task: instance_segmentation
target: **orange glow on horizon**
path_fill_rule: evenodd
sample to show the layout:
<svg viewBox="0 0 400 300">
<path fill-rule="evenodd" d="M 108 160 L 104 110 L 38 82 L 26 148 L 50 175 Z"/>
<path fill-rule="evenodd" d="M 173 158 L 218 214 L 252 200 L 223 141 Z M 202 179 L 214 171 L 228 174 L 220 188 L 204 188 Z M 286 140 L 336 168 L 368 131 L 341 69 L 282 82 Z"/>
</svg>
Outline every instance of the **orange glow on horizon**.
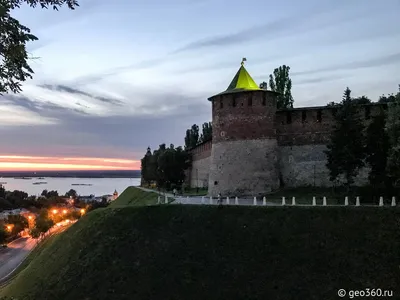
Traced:
<svg viewBox="0 0 400 300">
<path fill-rule="evenodd" d="M 140 170 L 140 160 L 133 160 L 113 158 L 102 158 L 80 157 L 50 157 L 28 156 L 4 155 L 0 155 L 0 171 L 41 171 L 48 170 L 46 171 L 69 170 Z"/>
</svg>

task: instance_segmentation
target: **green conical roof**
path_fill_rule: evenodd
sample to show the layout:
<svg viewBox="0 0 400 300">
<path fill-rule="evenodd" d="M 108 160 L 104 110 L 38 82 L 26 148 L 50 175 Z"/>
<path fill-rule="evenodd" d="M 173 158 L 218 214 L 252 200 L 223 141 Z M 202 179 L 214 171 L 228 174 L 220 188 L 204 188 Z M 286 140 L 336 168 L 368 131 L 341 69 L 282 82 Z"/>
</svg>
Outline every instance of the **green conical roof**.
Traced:
<svg viewBox="0 0 400 300">
<path fill-rule="evenodd" d="M 248 91 L 261 90 L 259 87 L 247 71 L 244 66 L 244 61 L 246 61 L 246 59 L 244 58 L 239 69 L 227 89 L 223 92 L 216 95 L 215 96 L 224 94 L 228 94 L 237 92 Z"/>
<path fill-rule="evenodd" d="M 237 90 L 258 90 L 260 89 L 253 79 L 242 64 L 232 81 L 225 92 Z"/>
</svg>

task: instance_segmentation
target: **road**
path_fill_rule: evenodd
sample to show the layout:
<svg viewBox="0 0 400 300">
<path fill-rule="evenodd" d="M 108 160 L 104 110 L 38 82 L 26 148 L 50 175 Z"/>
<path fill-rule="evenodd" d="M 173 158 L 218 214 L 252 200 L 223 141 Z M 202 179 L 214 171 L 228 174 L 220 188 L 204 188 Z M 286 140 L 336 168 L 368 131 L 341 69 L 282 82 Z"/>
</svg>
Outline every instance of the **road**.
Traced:
<svg viewBox="0 0 400 300">
<path fill-rule="evenodd" d="M 0 278 L 4 278 L 9 274 L 20 264 L 30 251 L 34 248 L 36 244 L 36 240 L 29 237 L 24 238 L 20 238 L 8 244 L 8 248 L 2 248 L 0 251 Z"/>
<path fill-rule="evenodd" d="M 14 242 L 9 243 L 7 248 L 0 248 L 0 282 L 2 282 L 8 278 L 11 274 L 22 262 L 25 258 L 36 245 L 38 241 L 29 237 L 24 237 L 13 241 Z M 64 231 L 68 226 L 55 226 L 50 229 L 46 235 L 47 236 Z"/>
</svg>

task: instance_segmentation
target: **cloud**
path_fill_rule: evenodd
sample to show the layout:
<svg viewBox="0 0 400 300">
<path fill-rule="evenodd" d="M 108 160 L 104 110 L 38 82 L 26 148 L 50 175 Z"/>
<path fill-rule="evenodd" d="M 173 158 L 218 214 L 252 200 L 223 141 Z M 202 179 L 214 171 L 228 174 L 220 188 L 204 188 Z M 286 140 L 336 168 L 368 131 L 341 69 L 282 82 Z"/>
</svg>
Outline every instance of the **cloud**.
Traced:
<svg viewBox="0 0 400 300">
<path fill-rule="evenodd" d="M 22 95 L 5 95 L 4 98 L 4 103 L 10 105 L 20 107 L 22 108 L 46 117 L 55 118 L 60 115 L 71 112 L 82 115 L 87 115 L 87 113 L 81 110 L 77 109 L 73 109 L 61 106 L 61 105 L 48 101 L 45 102 L 34 100 Z"/>
<path fill-rule="evenodd" d="M 311 30 L 315 30 L 345 22 L 354 21 L 359 15 L 346 16 L 342 15 L 333 20 L 323 20 L 321 24 L 316 25 L 309 21 L 314 18 L 328 12 L 333 13 L 336 9 L 344 9 L 347 3 L 342 3 L 340 7 L 335 3 L 330 3 L 327 6 L 325 2 L 324 4 L 318 4 L 305 12 L 296 11 L 296 12 L 274 21 L 255 26 L 252 26 L 237 32 L 218 35 L 191 42 L 171 52 L 173 54 L 213 47 L 226 47 L 266 38 L 270 39 L 291 36 L 302 32 L 306 32 Z"/>
<path fill-rule="evenodd" d="M 348 63 L 338 64 L 326 67 L 303 71 L 291 72 L 291 75 L 294 76 L 308 75 L 328 72 L 342 70 L 352 70 L 365 68 L 378 67 L 392 64 L 396 63 L 400 63 L 400 52 L 398 53 L 392 54 L 366 60 L 362 60 Z"/>
<path fill-rule="evenodd" d="M 63 92 L 71 94 L 75 94 L 79 95 L 86 96 L 93 99 L 98 100 L 104 103 L 111 104 L 119 106 L 123 106 L 124 102 L 118 99 L 113 98 L 109 97 L 97 96 L 87 92 L 74 88 L 65 85 L 57 84 L 52 85 L 48 84 L 41 84 L 43 85 L 39 85 L 39 87 L 49 90 L 54 91 Z"/>
<path fill-rule="evenodd" d="M 340 75 L 336 75 L 338 76 L 331 75 L 333 76 L 324 76 L 326 77 L 321 76 L 313 78 L 304 78 L 296 79 L 292 82 L 296 85 L 302 85 L 319 83 L 332 81 L 344 79 L 344 78 L 348 78 L 350 76 Z"/>
<path fill-rule="evenodd" d="M 147 59 L 142 61 L 137 62 L 123 66 L 116 67 L 93 74 L 84 75 L 74 79 L 71 83 L 76 86 L 80 86 L 85 85 L 103 80 L 109 77 L 126 72 L 132 70 L 143 70 L 162 65 L 168 61 L 168 54 L 167 56 L 160 58 Z"/>
<path fill-rule="evenodd" d="M 0 140 L 5 141 L 2 147 L 2 154 L 36 156 L 53 156 L 57 155 L 69 157 L 73 156 L 86 157 L 114 157 L 134 159 L 140 159 L 148 145 L 153 148 L 164 142 L 182 146 L 185 130 L 195 123 L 199 124 L 211 120 L 211 110 L 210 103 L 205 99 L 196 99 L 170 93 L 163 101 L 167 110 L 162 114 L 150 113 L 159 108 L 157 104 L 146 104 L 139 108 L 147 114 L 117 116 L 113 115 L 97 116 L 82 113 L 78 111 L 49 104 L 45 104 L 46 109 L 42 109 L 41 104 L 36 101 L 20 95 L 13 97 L 13 103 L 18 103 L 23 107 L 35 112 L 38 118 L 51 118 L 57 121 L 49 125 L 25 126 L 12 126 L 0 128 Z M 155 93 L 153 97 L 158 97 Z"/>
<path fill-rule="evenodd" d="M 234 33 L 230 33 L 209 37 L 191 42 L 181 47 L 179 47 L 167 53 L 161 57 L 148 59 L 123 66 L 116 67 L 93 74 L 86 75 L 75 79 L 73 85 L 83 85 L 96 82 L 121 73 L 132 70 L 141 70 L 156 67 L 174 59 L 179 59 L 181 53 L 202 49 L 206 49 L 214 47 L 226 47 L 266 38 L 270 39 L 291 36 L 295 35 L 300 32 L 305 32 L 335 25 L 341 22 L 353 21 L 361 15 L 353 14 L 350 16 L 340 16 L 331 20 L 324 20 L 322 24 L 316 25 L 308 22 L 314 17 L 320 16 L 325 13 L 331 13 L 336 11 L 346 9 L 347 2 L 343 2 L 339 7 L 336 1 L 320 4 L 319 2 L 307 11 L 299 13 L 297 10 L 295 13 L 271 22 L 249 27 Z"/>
</svg>

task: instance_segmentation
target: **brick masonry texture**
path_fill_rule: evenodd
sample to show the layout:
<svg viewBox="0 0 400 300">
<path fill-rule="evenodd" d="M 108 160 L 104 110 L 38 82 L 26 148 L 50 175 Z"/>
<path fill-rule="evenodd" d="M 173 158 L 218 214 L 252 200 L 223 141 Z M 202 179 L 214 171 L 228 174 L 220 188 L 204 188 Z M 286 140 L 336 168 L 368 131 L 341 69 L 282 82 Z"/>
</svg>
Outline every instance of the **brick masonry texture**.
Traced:
<svg viewBox="0 0 400 300">
<path fill-rule="evenodd" d="M 214 144 L 212 149 L 209 180 L 209 188 L 208 192 L 210 196 L 217 196 L 220 192 L 223 197 L 229 196 L 244 195 L 252 196 L 253 195 L 260 195 L 278 188 L 279 186 L 277 148 L 277 142 L 273 139 L 262 139 L 258 140 L 248 140 L 232 141 Z"/>
<path fill-rule="evenodd" d="M 277 189 L 281 186 L 288 187 L 313 186 L 326 187 L 333 186 L 329 179 L 329 172 L 326 166 L 326 156 L 324 151 L 332 133 L 336 109 L 332 107 L 308 107 L 283 110 L 276 110 L 276 104 L 273 93 L 258 91 L 249 91 L 240 93 L 212 97 L 213 136 L 212 143 L 208 142 L 191 150 L 193 154 L 193 166 L 189 173 L 189 181 L 192 186 L 197 181 L 196 176 L 201 177 L 201 184 L 205 183 L 208 176 L 209 195 L 216 196 L 219 192 L 224 196 L 258 195 L 265 194 Z M 359 105 L 359 114 L 367 126 L 373 118 L 388 107 L 384 104 Z M 363 168 L 355 179 L 355 184 L 360 186 L 368 182 L 368 168 Z M 195 174 L 194 169 L 201 170 L 201 176 Z"/>
<path fill-rule="evenodd" d="M 209 180 L 209 176 L 211 161 L 211 152 L 208 156 L 200 159 L 193 160 L 192 165 L 190 177 L 190 186 L 193 187 L 208 187 Z"/>
</svg>

